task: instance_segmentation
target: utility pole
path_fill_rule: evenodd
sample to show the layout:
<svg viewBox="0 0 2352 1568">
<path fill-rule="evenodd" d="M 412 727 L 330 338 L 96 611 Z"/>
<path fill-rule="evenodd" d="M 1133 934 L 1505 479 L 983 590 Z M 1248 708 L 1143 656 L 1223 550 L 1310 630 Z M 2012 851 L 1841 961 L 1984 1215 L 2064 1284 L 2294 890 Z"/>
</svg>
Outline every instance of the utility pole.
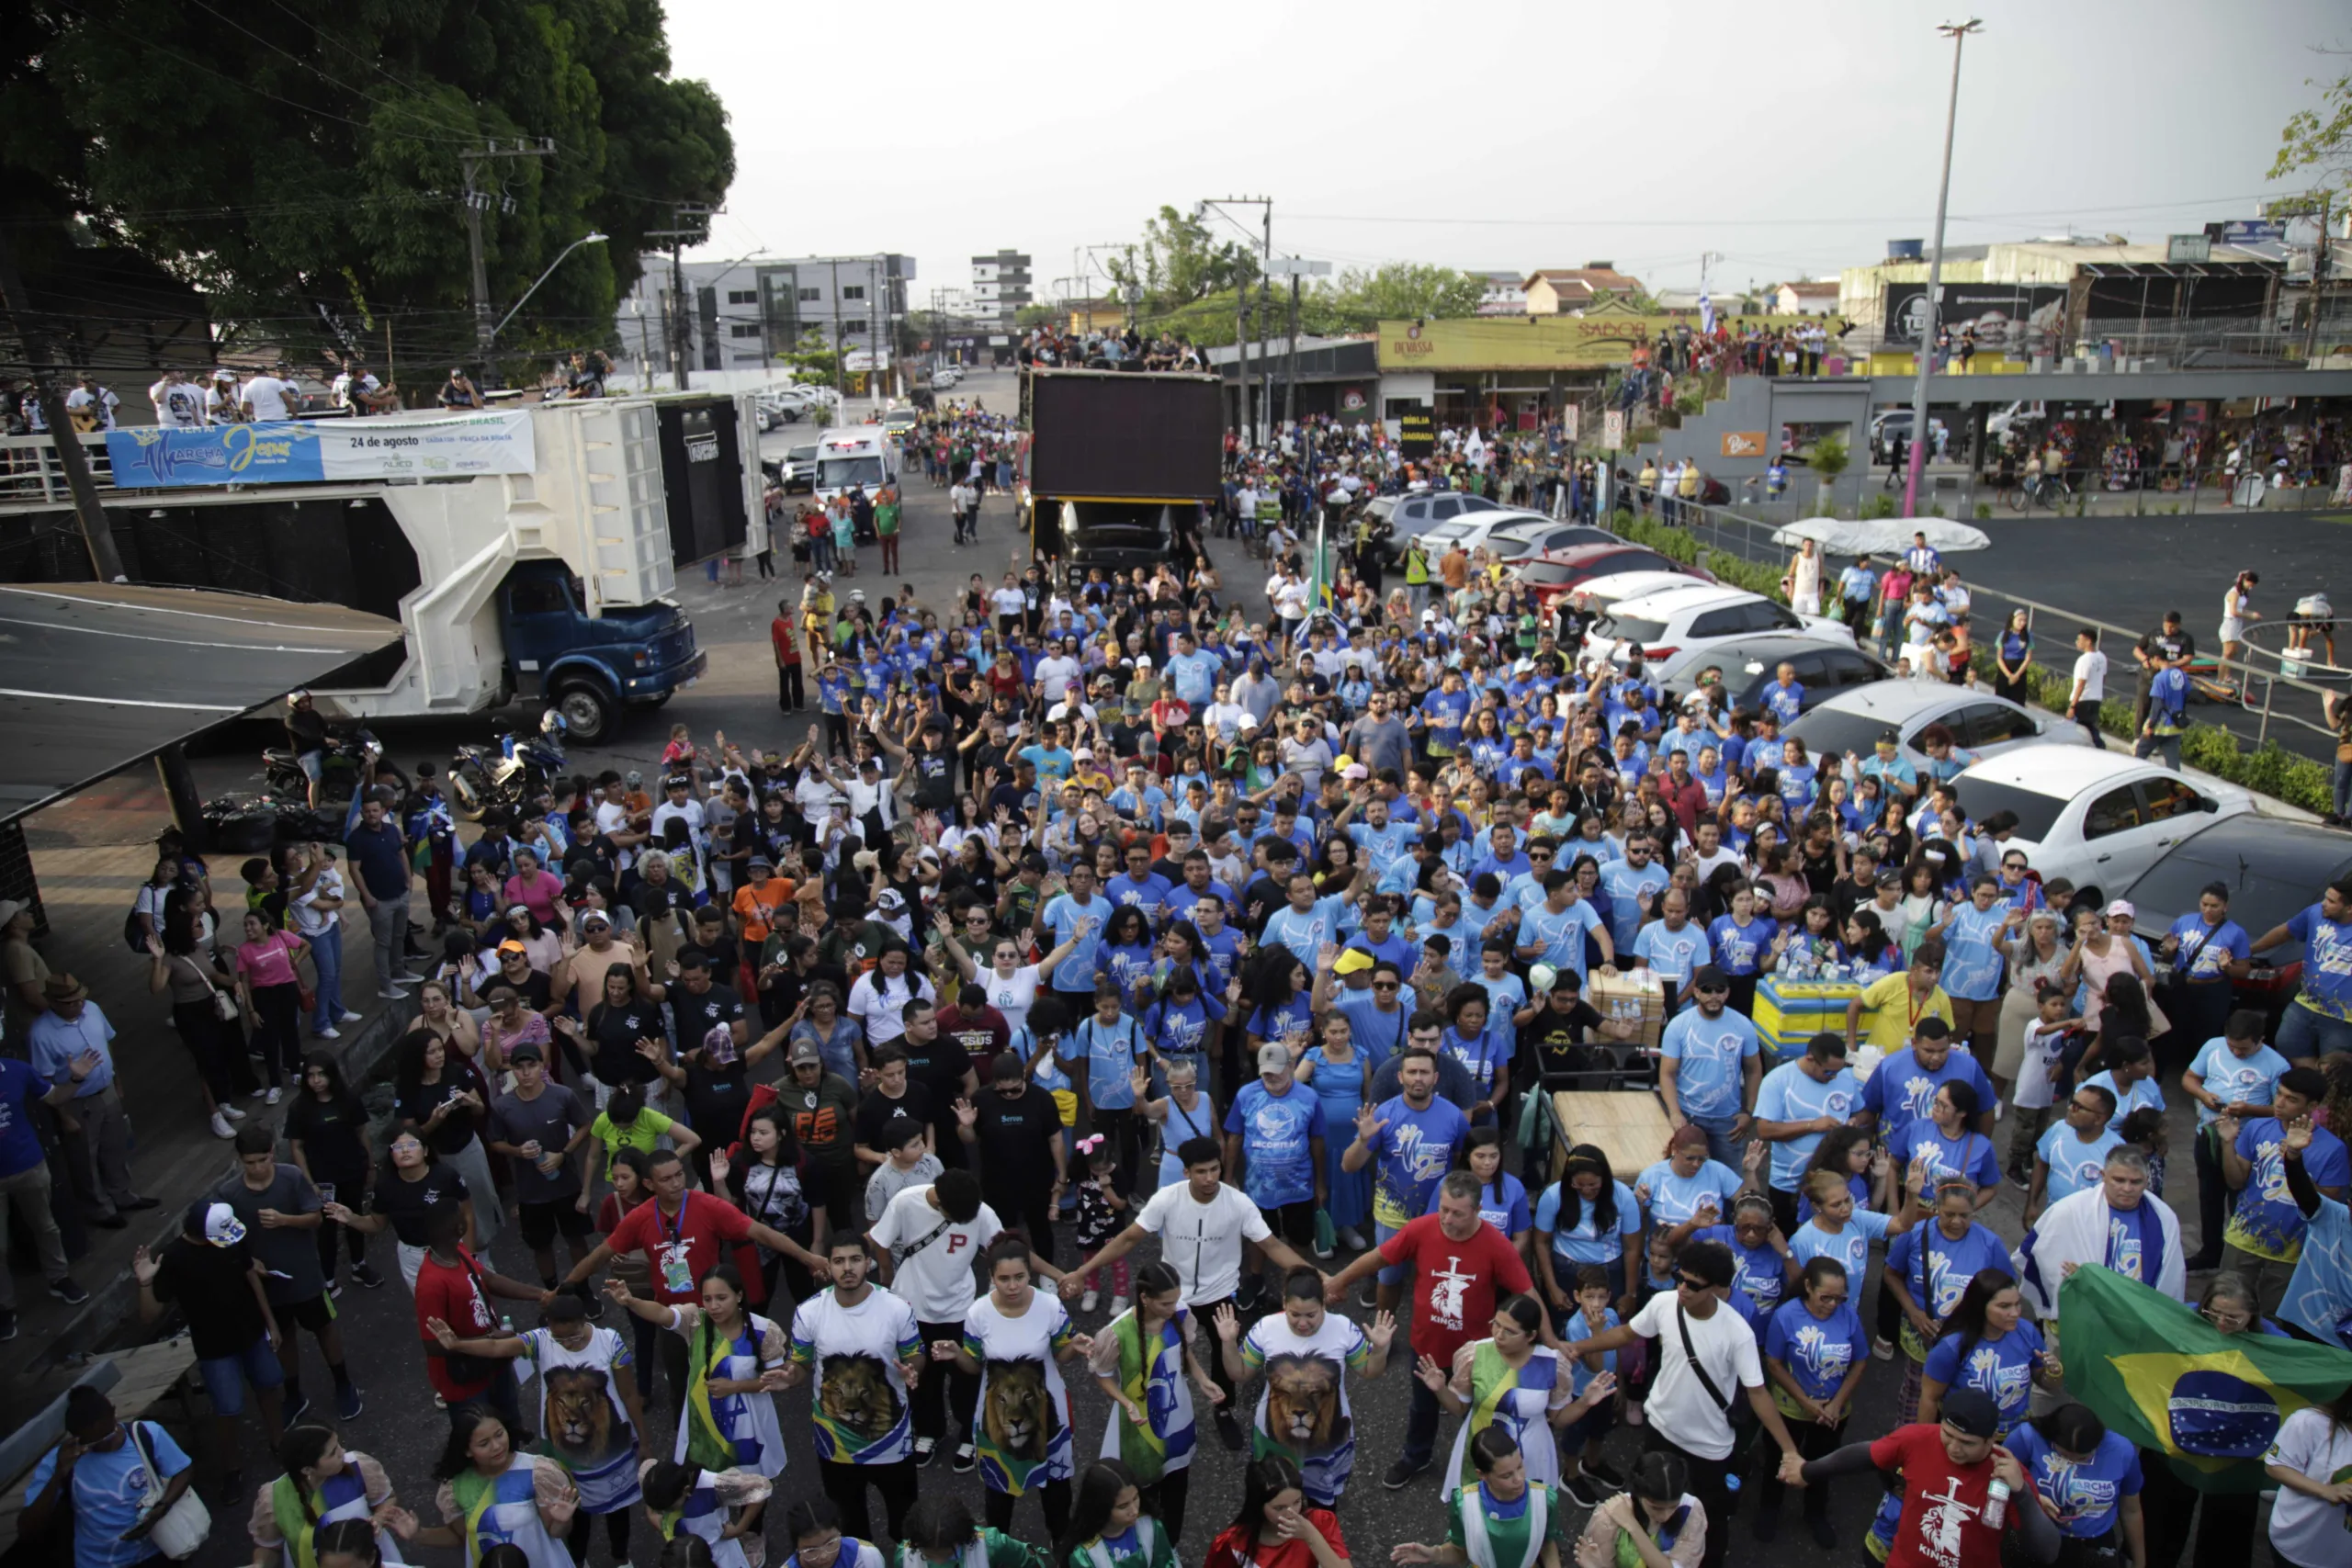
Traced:
<svg viewBox="0 0 2352 1568">
<path fill-rule="evenodd" d="M 1250 365 L 1247 320 L 1249 289 L 1246 277 L 1236 281 L 1237 375 L 1238 425 L 1243 442 L 1248 443 L 1250 426 Z M 1271 263 L 1271 197 L 1229 197 L 1198 201 L 1193 209 L 1193 219 L 1197 222 L 1214 207 L 1259 205 L 1264 211 L 1264 235 L 1261 247 L 1261 263 Z M 1271 415 L 1271 387 L 1261 405 L 1261 413 Z M 1265 306 L 1264 285 L 1261 277 L 1261 316 Z"/>
<path fill-rule="evenodd" d="M 494 194 L 483 183 L 483 165 L 503 160 L 552 156 L 556 149 L 552 138 L 504 141 L 492 138 L 461 154 L 463 179 L 462 202 L 466 214 L 469 250 L 471 298 L 475 324 L 477 354 L 484 388 L 495 389 L 500 383 L 492 358 L 493 316 L 488 283 L 482 215 L 494 203 L 502 212 L 513 212 L 515 203 L 502 191 Z"/>
<path fill-rule="evenodd" d="M 74 431 L 56 378 L 48 332 L 40 323 L 17 266 L 6 224 L 0 224 L 0 303 L 12 320 L 34 379 L 35 397 L 67 481 L 96 581 L 119 583 L 127 580 L 77 433 Z"/>
<path fill-rule="evenodd" d="M 1973 18 L 1962 24 L 1941 24 L 1937 30 L 1952 40 L 1954 48 L 1930 266 L 1924 299 L 1925 309 L 1918 353 L 1912 434 L 1905 491 L 1904 516 L 1918 516 L 1918 494 L 1926 454 L 1933 443 L 1928 405 L 1929 382 L 1933 363 L 1951 163 L 1962 61 L 1966 36 L 1982 29 L 1982 21 Z"/>
<path fill-rule="evenodd" d="M 2331 243 L 2332 192 L 2332 188 L 2321 192 L 2318 216 L 2319 231 L 2313 254 L 2310 292 L 2311 306 L 2307 321 L 2304 349 L 2306 367 L 2315 358 L 2321 315 L 2324 302 L 2324 281 L 2328 269 Z"/>
<path fill-rule="evenodd" d="M 1331 271 L 1330 264 L 1319 261 L 1310 261 L 1293 256 L 1270 264 L 1269 273 L 1286 274 L 1290 280 L 1290 301 L 1287 347 L 1284 368 L 1283 422 L 1295 422 L 1297 344 L 1301 299 L 1301 278 L 1305 276 L 1326 276 Z"/>
<path fill-rule="evenodd" d="M 665 337 L 675 391 L 688 389 L 692 338 L 691 304 L 684 287 L 682 254 L 684 244 L 705 243 L 709 235 L 709 219 L 724 210 L 698 204 L 673 203 L 673 229 L 648 231 L 645 238 L 668 241 L 672 265 L 671 273 L 670 308 L 665 324 Z"/>
</svg>

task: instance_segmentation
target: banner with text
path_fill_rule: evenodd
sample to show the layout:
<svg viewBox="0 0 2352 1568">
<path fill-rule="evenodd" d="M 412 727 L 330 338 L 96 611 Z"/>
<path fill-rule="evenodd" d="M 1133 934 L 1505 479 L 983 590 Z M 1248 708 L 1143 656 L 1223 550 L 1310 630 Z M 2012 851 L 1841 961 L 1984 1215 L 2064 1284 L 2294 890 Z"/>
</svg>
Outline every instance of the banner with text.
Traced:
<svg viewBox="0 0 2352 1568">
<path fill-rule="evenodd" d="M 380 418 L 235 424 L 197 430 L 143 427 L 107 433 L 107 443 L 115 487 L 128 489 L 526 474 L 534 468 L 535 452 L 530 412 L 517 410 L 419 420 Z"/>
</svg>

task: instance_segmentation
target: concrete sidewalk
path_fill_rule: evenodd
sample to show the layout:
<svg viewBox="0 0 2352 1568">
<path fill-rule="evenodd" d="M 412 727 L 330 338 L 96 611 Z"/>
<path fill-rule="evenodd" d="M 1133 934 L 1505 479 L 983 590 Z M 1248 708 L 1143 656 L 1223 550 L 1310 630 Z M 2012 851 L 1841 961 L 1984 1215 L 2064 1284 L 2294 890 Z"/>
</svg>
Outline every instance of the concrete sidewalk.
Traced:
<svg viewBox="0 0 2352 1568">
<path fill-rule="evenodd" d="M 112 1045 L 119 1087 L 132 1123 L 131 1169 L 134 1188 L 161 1205 L 134 1214 L 124 1230 L 85 1225 L 55 1163 L 60 1209 L 74 1278 L 91 1293 L 89 1303 L 72 1307 L 50 1295 L 26 1247 L 8 1256 L 22 1320 L 18 1339 L 0 1347 L 0 1381 L 18 1390 L 18 1409 L 34 1409 L 75 1376 L 76 1362 L 96 1348 L 124 1342 L 125 1326 L 135 1328 L 136 1292 L 128 1270 L 139 1246 L 159 1247 L 177 1232 L 186 1203 L 234 1171 L 232 1147 L 209 1129 L 196 1065 L 169 1021 L 169 997 L 149 992 L 149 960 L 130 952 L 121 937 L 124 917 L 154 863 L 153 838 L 171 819 L 164 795 L 149 770 L 130 771 L 28 818 L 23 825 L 50 929 L 33 943 L 53 973 L 71 973 L 84 983 L 118 1032 Z M 353 1014 L 332 1042 L 306 1042 L 337 1050 L 357 1084 L 404 1029 L 414 1008 L 378 999 L 371 943 L 363 914 L 345 943 L 344 1000 Z M 225 920 L 242 919 L 244 885 L 237 870 L 243 856 L 207 856 L 214 895 Z M 243 1098 L 247 1124 L 280 1129 L 288 1101 L 268 1108 L 260 1098 Z"/>
</svg>

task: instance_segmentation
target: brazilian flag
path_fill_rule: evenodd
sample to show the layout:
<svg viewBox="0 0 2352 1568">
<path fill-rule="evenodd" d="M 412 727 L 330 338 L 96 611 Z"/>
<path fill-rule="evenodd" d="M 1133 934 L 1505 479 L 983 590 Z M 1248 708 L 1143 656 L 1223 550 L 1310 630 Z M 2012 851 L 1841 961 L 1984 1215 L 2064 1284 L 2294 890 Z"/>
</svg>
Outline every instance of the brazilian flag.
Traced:
<svg viewBox="0 0 2352 1568">
<path fill-rule="evenodd" d="M 2194 1310 L 2101 1266 L 2078 1267 L 2060 1287 L 2060 1313 L 2066 1329 L 2061 1348 L 2066 1389 L 2113 1429 L 2141 1447 L 2167 1454 L 2176 1474 L 2202 1492 L 2254 1492 L 2267 1483 L 2261 1461 L 2287 1415 L 2308 1404 L 2324 1404 L 2352 1382 L 2352 1352 L 2290 1337 L 2251 1332 L 2224 1334 Z"/>
</svg>

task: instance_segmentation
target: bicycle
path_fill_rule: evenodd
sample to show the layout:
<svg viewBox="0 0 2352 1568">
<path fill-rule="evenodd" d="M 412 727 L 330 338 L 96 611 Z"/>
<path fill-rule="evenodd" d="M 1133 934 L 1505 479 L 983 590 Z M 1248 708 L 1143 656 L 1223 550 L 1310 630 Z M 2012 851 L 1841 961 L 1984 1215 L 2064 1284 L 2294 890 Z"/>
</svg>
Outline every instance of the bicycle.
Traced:
<svg viewBox="0 0 2352 1568">
<path fill-rule="evenodd" d="M 2025 512 L 2030 504 L 2038 504 L 2056 510 L 2074 499 L 2075 491 L 2063 476 L 2043 474 L 2028 483 L 2018 484 L 2001 491 L 1999 499 L 2011 512 Z"/>
</svg>

